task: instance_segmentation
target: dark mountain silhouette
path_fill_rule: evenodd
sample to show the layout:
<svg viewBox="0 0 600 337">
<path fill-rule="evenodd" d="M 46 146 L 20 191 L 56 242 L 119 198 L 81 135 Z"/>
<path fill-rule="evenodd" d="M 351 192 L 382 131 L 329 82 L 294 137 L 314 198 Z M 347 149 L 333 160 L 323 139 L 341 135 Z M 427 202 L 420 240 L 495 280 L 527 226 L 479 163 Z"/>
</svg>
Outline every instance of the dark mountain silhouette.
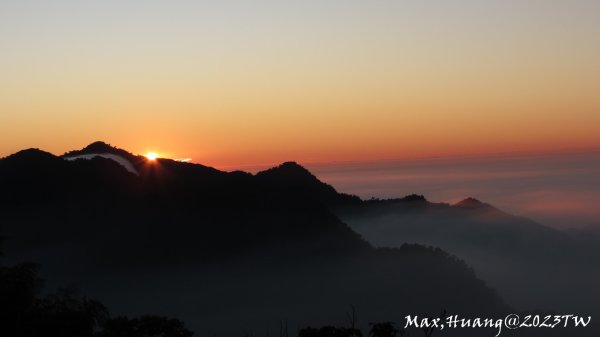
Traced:
<svg viewBox="0 0 600 337">
<path fill-rule="evenodd" d="M 489 210 L 496 210 L 495 208 L 490 205 L 486 203 L 484 203 L 477 199 L 470 197 L 467 198 L 462 200 L 454 205 L 454 207 L 457 207 L 471 209 L 477 209 L 482 210 L 480 209 Z"/>
<path fill-rule="evenodd" d="M 573 237 L 520 217 L 513 216 L 470 197 L 454 205 L 431 203 L 419 194 L 391 200 L 364 200 L 338 192 L 296 163 L 289 162 L 254 175 L 243 172 L 225 172 L 206 166 L 163 159 L 152 161 L 98 141 L 78 151 L 72 151 L 60 157 L 33 148 L 0 159 L 0 234 L 8 237 L 7 248 L 13 261 L 40 261 L 44 278 L 51 280 L 48 288 L 71 283 L 121 314 L 138 316 L 147 312 L 182 318 L 199 334 L 239 335 L 243 329 L 263 329 L 285 318 L 297 327 L 330 325 L 350 303 L 359 309 L 366 321 L 399 321 L 406 314 L 437 314 L 443 307 L 453 313 L 498 315 L 511 309 L 484 283 L 466 263 L 434 246 L 439 246 L 463 258 L 476 267 L 476 271 L 514 300 L 512 285 L 525 284 L 523 278 L 536 284 L 527 288 L 545 296 L 559 288 L 543 286 L 532 272 L 565 272 L 565 263 L 581 269 L 566 252 L 577 252 L 577 257 L 589 257 L 594 251 L 569 240 Z M 111 157 L 92 156 L 74 160 L 66 159 L 100 153 L 126 158 L 137 171 L 133 173 Z M 529 296 L 530 303 L 540 303 L 537 298 Z M 397 248 L 373 248 L 372 244 Z"/>
<path fill-rule="evenodd" d="M 80 150 L 76 150 L 65 153 L 62 157 L 75 156 L 89 154 L 113 154 L 121 156 L 128 159 L 134 159 L 143 158 L 142 156 L 136 155 L 122 149 L 117 148 L 101 141 L 97 141 L 92 143 Z"/>
<path fill-rule="evenodd" d="M 276 167 L 257 173 L 256 178 L 260 183 L 279 193 L 293 191 L 293 193 L 299 197 L 317 200 L 326 205 L 353 204 L 360 203 L 360 198 L 351 195 L 339 193 L 330 185 L 322 182 L 305 168 L 294 162 L 286 162 Z"/>
<path fill-rule="evenodd" d="M 389 244 L 392 248 L 375 248 L 341 220 L 348 221 L 371 241 L 365 222 L 370 216 L 375 222 L 381 214 L 423 214 L 442 215 L 455 221 L 466 221 L 465 230 L 470 229 L 475 219 L 487 216 L 486 207 L 471 200 L 454 206 L 429 203 L 423 196 L 413 195 L 400 199 L 363 201 L 354 196 L 337 193 L 333 187 L 322 182 L 300 165 L 290 162 L 254 175 L 242 172 L 225 172 L 206 166 L 165 159 L 150 160 L 97 141 L 78 151 L 70 151 L 61 158 L 34 148 L 0 159 L 0 234 L 7 237 L 6 250 L 14 261 L 39 261 L 43 266 L 41 274 L 52 282 L 49 287 L 72 284 L 111 307 L 118 314 L 138 315 L 148 312 L 181 318 L 199 334 L 239 335 L 244 329 L 263 329 L 285 318 L 297 327 L 330 325 L 349 304 L 355 305 L 365 318 L 364 324 L 370 321 L 397 321 L 407 314 L 423 313 L 436 314 L 443 308 L 455 313 L 500 314 L 511 310 L 496 293 L 482 282 L 465 262 L 439 249 L 417 244 L 401 244 L 399 239 Z M 125 158 L 136 168 L 136 175 L 113 159 L 98 156 L 88 159 L 65 160 L 65 158 L 106 152 Z M 486 226 L 501 231 L 504 222 L 486 222 Z M 524 219 L 517 227 L 539 228 Z M 482 247 L 493 244 L 474 234 Z M 405 242 L 431 243 L 434 232 L 427 241 L 401 240 Z M 556 235 L 550 230 L 539 230 L 547 236 Z"/>
</svg>

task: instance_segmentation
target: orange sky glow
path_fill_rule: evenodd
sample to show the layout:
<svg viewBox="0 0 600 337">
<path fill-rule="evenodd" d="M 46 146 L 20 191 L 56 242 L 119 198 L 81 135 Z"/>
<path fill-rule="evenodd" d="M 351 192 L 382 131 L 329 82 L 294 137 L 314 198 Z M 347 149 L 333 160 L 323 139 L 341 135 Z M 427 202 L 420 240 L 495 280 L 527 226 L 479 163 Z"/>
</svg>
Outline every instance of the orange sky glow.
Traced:
<svg viewBox="0 0 600 337">
<path fill-rule="evenodd" d="M 124 6 L 114 0 L 93 4 L 62 0 L 51 3 L 36 1 L 25 4 L 0 4 L 0 69 L 0 157 L 24 148 L 37 147 L 60 155 L 99 139 L 141 155 L 151 151 L 168 158 L 192 158 L 193 162 L 222 167 L 277 163 L 288 160 L 303 162 L 358 161 L 524 152 L 550 152 L 600 148 L 600 5 L 593 1 L 507 1 L 495 4 L 460 1 L 435 6 L 421 2 L 332 1 L 326 5 L 310 1 L 290 5 L 272 1 L 238 2 L 229 5 L 210 1 L 199 4 L 176 1 L 172 3 L 132 1 Z"/>
</svg>

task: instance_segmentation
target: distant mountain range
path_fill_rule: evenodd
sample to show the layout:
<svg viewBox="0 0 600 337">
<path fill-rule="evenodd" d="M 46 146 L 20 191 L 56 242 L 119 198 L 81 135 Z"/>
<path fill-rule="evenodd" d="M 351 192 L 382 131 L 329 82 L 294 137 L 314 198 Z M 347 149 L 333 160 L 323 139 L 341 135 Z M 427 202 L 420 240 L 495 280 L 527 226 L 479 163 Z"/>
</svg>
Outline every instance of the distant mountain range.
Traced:
<svg viewBox="0 0 600 337">
<path fill-rule="evenodd" d="M 568 271 L 577 282 L 584 275 L 594 282 L 598 279 L 596 246 L 573 235 L 545 227 L 530 220 L 512 216 L 469 197 L 455 205 L 431 203 L 419 194 L 391 200 L 365 200 L 338 192 L 296 163 L 288 162 L 254 175 L 239 171 L 225 172 L 206 166 L 167 159 L 152 160 L 97 141 L 80 150 L 57 156 L 34 148 L 0 159 L 0 235 L 8 238 L 4 247 L 8 258 L 16 261 L 29 260 L 43 264 L 42 274 L 50 281 L 48 287 L 71 284 L 122 313 L 156 312 L 182 318 L 199 334 L 239 335 L 242 329 L 263 329 L 287 318 L 293 324 L 320 324 L 342 319 L 347 306 L 354 305 L 364 317 L 363 324 L 373 321 L 399 321 L 406 313 L 435 315 L 442 309 L 457 313 L 498 315 L 514 310 L 477 275 L 498 288 L 514 302 L 517 293 L 529 289 L 535 294 L 518 305 L 553 304 L 539 299 L 557 289 L 542 283 L 546 272 Z M 574 308 L 583 301 L 577 293 L 571 306 L 560 297 L 559 309 Z M 232 316 L 243 326 L 231 326 Z M 592 268 L 590 273 L 580 273 L 586 268 Z M 565 275 L 553 275 L 564 281 Z M 539 309 L 557 309 L 551 305 Z M 474 269 L 458 258 L 464 258 Z"/>
</svg>

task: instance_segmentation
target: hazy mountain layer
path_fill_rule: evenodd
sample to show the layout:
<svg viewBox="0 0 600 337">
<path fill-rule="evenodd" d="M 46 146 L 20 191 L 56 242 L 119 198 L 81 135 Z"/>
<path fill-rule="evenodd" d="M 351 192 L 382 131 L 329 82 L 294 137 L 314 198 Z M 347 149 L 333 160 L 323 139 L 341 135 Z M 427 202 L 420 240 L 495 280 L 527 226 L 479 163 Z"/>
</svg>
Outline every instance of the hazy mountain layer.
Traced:
<svg viewBox="0 0 600 337">
<path fill-rule="evenodd" d="M 413 196 L 402 199 L 388 200 L 372 200 L 350 207 L 338 207 L 335 212 L 343 220 L 375 246 L 391 247 L 414 242 L 439 247 L 467 261 L 481 277 L 494 287 L 512 304 L 521 309 L 550 309 L 562 312 L 575 312 L 598 313 L 597 305 L 600 301 L 600 291 L 596 288 L 600 281 L 600 237 L 595 230 L 563 231 L 544 226 L 528 219 L 507 214 L 489 205 L 470 198 L 454 205 L 431 203 L 421 197 Z"/>
</svg>

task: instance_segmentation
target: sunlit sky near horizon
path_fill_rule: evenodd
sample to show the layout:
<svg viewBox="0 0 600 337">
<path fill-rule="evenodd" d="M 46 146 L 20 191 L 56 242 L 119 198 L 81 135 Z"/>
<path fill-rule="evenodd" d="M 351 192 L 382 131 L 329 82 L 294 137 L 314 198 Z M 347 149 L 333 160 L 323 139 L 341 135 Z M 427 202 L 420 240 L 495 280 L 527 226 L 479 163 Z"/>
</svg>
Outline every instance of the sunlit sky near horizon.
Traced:
<svg viewBox="0 0 600 337">
<path fill-rule="evenodd" d="M 352 161 L 462 155 L 487 155 L 497 153 L 563 151 L 600 148 L 600 1 L 513 0 L 501 1 L 339 1 L 114 1 L 0 1 L 0 157 L 24 148 L 37 147 L 59 154 L 99 139 L 142 155 L 150 151 L 172 158 L 187 158 L 216 167 L 295 161 L 306 162 Z"/>
<path fill-rule="evenodd" d="M 314 164 L 306 166 L 319 178 L 333 185 L 339 191 L 357 195 L 365 199 L 373 197 L 382 198 L 399 198 L 414 193 L 424 195 L 429 201 L 453 204 L 468 197 L 473 197 L 512 214 L 527 217 L 546 225 L 558 228 L 580 228 L 589 226 L 600 228 L 600 210 L 597 206 L 600 199 L 600 151 L 553 155 L 549 154 L 451 158 L 439 158 L 371 163 Z"/>
</svg>

